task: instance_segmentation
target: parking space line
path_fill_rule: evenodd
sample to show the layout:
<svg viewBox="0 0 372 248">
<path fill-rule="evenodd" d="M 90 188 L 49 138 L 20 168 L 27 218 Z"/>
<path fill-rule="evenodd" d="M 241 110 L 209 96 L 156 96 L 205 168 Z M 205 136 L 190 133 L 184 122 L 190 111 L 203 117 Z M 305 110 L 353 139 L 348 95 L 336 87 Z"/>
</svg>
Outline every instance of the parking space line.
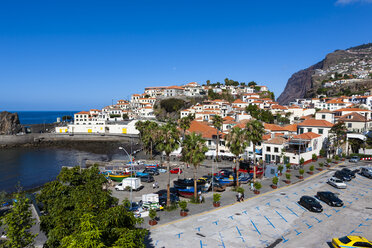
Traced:
<svg viewBox="0 0 372 248">
<path fill-rule="evenodd" d="M 297 236 L 303 232 L 299 232 L 295 229 L 293 230 L 296 232 L 296 236 Z"/>
<path fill-rule="evenodd" d="M 271 206 L 270 203 L 271 202 L 268 202 L 264 205 Z"/>
<path fill-rule="evenodd" d="M 313 216 L 310 217 L 314 219 L 315 219 L 319 222 L 317 223 L 321 223 L 323 221 L 321 220 L 320 220 L 317 218 Z"/>
<path fill-rule="evenodd" d="M 230 218 L 232 220 L 233 220 L 233 216 L 232 215 L 227 217 Z"/>
<path fill-rule="evenodd" d="M 313 227 L 313 225 L 311 225 L 304 221 L 305 225 L 306 224 L 308 228 L 309 229 Z"/>
<path fill-rule="evenodd" d="M 296 205 L 300 206 L 299 207 L 305 211 L 309 211 L 307 209 L 303 207 L 297 202 L 296 201 Z"/>
<path fill-rule="evenodd" d="M 332 216 L 332 214 L 329 214 L 328 216 L 328 214 L 324 212 L 324 216 L 325 214 L 328 218 Z"/>
<path fill-rule="evenodd" d="M 294 211 L 287 206 L 286 207 L 290 212 L 298 217 L 299 217 Z"/>
<path fill-rule="evenodd" d="M 269 222 L 269 226 L 270 224 L 275 230 L 276 228 L 269 219 L 265 216 L 263 217 Z"/>
<path fill-rule="evenodd" d="M 208 246 L 205 244 L 204 245 L 201 239 L 200 242 L 200 246 L 201 248 L 206 247 Z"/>
<path fill-rule="evenodd" d="M 288 222 L 276 209 L 275 211 L 284 221 L 288 223 Z"/>
<path fill-rule="evenodd" d="M 213 223 L 217 226 L 219 221 L 218 219 L 217 221 L 211 222 Z"/>
<path fill-rule="evenodd" d="M 289 238 L 287 239 L 286 240 L 284 236 L 281 236 L 283 240 L 283 243 L 285 243 L 289 241 Z"/>
<path fill-rule="evenodd" d="M 200 232 L 200 229 L 203 227 L 201 226 L 194 228 L 199 231 L 197 232 Z"/>
<path fill-rule="evenodd" d="M 260 236 L 261 234 L 256 226 L 252 220 L 250 220 L 255 229 Z"/>
<path fill-rule="evenodd" d="M 181 234 L 182 234 L 184 233 L 182 232 L 175 235 L 176 237 L 177 235 L 180 240 Z"/>
</svg>

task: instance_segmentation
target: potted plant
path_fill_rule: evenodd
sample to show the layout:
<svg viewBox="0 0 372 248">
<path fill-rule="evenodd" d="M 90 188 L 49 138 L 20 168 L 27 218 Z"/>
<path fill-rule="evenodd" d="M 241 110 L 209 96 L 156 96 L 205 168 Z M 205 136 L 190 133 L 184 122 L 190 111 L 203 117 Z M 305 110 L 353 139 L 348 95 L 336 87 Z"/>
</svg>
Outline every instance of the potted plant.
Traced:
<svg viewBox="0 0 372 248">
<path fill-rule="evenodd" d="M 341 161 L 345 161 L 346 155 L 345 153 L 342 153 L 342 156 Z"/>
<path fill-rule="evenodd" d="M 221 194 L 217 193 L 214 193 L 213 196 L 213 206 L 216 207 L 220 207 L 220 204 Z"/>
<path fill-rule="evenodd" d="M 313 162 L 317 161 L 317 155 L 316 154 L 312 154 L 312 160 Z"/>
<path fill-rule="evenodd" d="M 332 160 L 328 158 L 327 161 L 326 167 L 330 167 L 331 165 L 330 164 Z"/>
<path fill-rule="evenodd" d="M 310 171 L 309 172 L 310 175 L 312 175 L 314 171 L 314 165 L 311 165 L 309 168 Z"/>
<path fill-rule="evenodd" d="M 321 163 L 320 161 L 318 170 L 321 171 L 323 170 L 324 163 L 322 161 Z"/>
<path fill-rule="evenodd" d="M 278 177 L 274 176 L 276 177 L 273 177 L 272 181 L 272 185 L 270 186 L 274 189 L 277 189 L 277 184 L 279 180 Z"/>
<path fill-rule="evenodd" d="M 305 171 L 303 170 L 305 169 L 300 169 L 299 171 L 300 177 L 299 175 L 299 179 L 303 179 L 303 175 Z"/>
<path fill-rule="evenodd" d="M 290 172 L 291 165 L 292 164 L 288 163 L 286 165 L 286 172 Z"/>
<path fill-rule="evenodd" d="M 156 210 L 154 209 L 150 209 L 149 212 L 149 216 L 150 220 L 149 221 L 149 225 L 150 225 L 152 226 L 157 224 L 157 221 L 155 219 L 157 215 Z"/>
<path fill-rule="evenodd" d="M 282 175 L 282 172 L 284 168 L 283 165 L 278 165 L 277 170 L 278 168 L 279 173 L 277 174 Z"/>
<path fill-rule="evenodd" d="M 290 178 L 291 180 L 291 174 L 290 173 L 286 173 L 286 175 L 285 175 L 287 180 L 286 181 L 287 184 L 290 184 L 291 183 Z"/>
<path fill-rule="evenodd" d="M 304 158 L 301 158 L 299 162 L 301 167 L 302 169 L 305 162 Z"/>
<path fill-rule="evenodd" d="M 183 217 L 188 215 L 187 210 L 186 212 L 187 207 L 187 203 L 184 199 L 183 201 L 180 201 L 179 203 L 180 209 L 181 207 L 180 216 L 181 216 Z"/>
<path fill-rule="evenodd" d="M 340 159 L 339 155 L 335 155 L 334 158 L 336 161 Z"/>
<path fill-rule="evenodd" d="M 326 156 L 326 153 L 324 149 L 321 149 L 319 153 L 320 156 L 319 157 L 321 158 Z"/>
<path fill-rule="evenodd" d="M 256 194 L 260 194 L 260 190 L 262 187 L 261 183 L 257 181 L 257 182 L 254 183 L 254 187 L 255 189 L 254 193 Z"/>
</svg>

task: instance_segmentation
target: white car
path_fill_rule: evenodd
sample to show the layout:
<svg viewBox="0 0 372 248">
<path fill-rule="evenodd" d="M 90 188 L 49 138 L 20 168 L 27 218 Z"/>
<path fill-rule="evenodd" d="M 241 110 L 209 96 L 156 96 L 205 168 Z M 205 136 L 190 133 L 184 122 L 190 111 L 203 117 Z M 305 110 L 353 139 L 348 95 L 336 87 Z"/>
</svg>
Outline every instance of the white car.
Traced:
<svg viewBox="0 0 372 248">
<path fill-rule="evenodd" d="M 333 177 L 332 177 L 328 179 L 327 183 L 336 188 L 341 189 L 345 189 L 347 186 L 343 181 L 337 178 Z"/>
</svg>

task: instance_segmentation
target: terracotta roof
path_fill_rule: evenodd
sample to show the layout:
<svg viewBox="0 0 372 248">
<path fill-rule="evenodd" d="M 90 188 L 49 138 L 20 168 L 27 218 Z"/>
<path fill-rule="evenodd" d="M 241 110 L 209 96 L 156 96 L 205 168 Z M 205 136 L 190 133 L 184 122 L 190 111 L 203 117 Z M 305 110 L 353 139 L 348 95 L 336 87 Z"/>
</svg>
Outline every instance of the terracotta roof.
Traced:
<svg viewBox="0 0 372 248">
<path fill-rule="evenodd" d="M 233 102 L 234 103 L 242 103 L 246 104 L 248 103 L 241 101 L 243 100 L 238 99 Z"/>
<path fill-rule="evenodd" d="M 363 122 L 367 121 L 366 117 L 362 115 L 355 112 L 341 116 L 338 120 L 338 121 L 351 122 Z"/>
<path fill-rule="evenodd" d="M 251 120 L 243 119 L 245 120 L 242 120 L 235 126 L 241 128 L 245 128 L 247 123 Z"/>
<path fill-rule="evenodd" d="M 334 113 L 332 111 L 325 109 L 321 110 L 316 113 Z"/>
<path fill-rule="evenodd" d="M 270 144 L 276 144 L 280 145 L 285 143 L 286 141 L 287 140 L 281 137 L 275 137 L 270 139 L 266 141 L 265 142 L 265 143 Z"/>
<path fill-rule="evenodd" d="M 291 109 L 302 109 L 300 107 L 295 105 L 292 105 L 287 108 Z"/>
<path fill-rule="evenodd" d="M 288 125 L 284 127 L 283 128 L 288 131 L 293 132 L 297 132 L 297 124 L 291 124 L 293 125 Z"/>
<path fill-rule="evenodd" d="M 86 111 L 85 111 L 81 111 L 75 114 L 83 114 L 88 115 L 91 113 Z"/>
<path fill-rule="evenodd" d="M 285 110 L 288 108 L 281 105 L 275 104 L 276 105 L 272 105 L 271 108 L 274 109 L 278 109 Z"/>
<path fill-rule="evenodd" d="M 227 116 L 222 119 L 227 121 L 228 120 L 234 121 L 235 119 L 234 118 L 230 116 Z"/>
<path fill-rule="evenodd" d="M 92 109 L 89 111 L 94 111 L 101 112 L 101 110 L 96 109 Z"/>
<path fill-rule="evenodd" d="M 363 109 L 357 108 L 344 108 L 336 110 L 333 112 L 344 112 L 348 111 L 353 112 L 370 112 L 370 110 Z"/>
<path fill-rule="evenodd" d="M 225 120 L 224 119 L 223 124 L 236 124 L 238 123 L 233 120 Z"/>
<path fill-rule="evenodd" d="M 344 102 L 340 99 L 332 99 L 328 101 L 327 100 L 326 104 L 343 104 Z"/>
<path fill-rule="evenodd" d="M 187 131 L 190 133 L 194 132 L 202 135 L 203 138 L 212 139 L 213 135 L 217 136 L 217 129 L 214 128 L 203 122 L 193 121 L 192 121 L 190 125 L 190 127 Z"/>
<path fill-rule="evenodd" d="M 298 135 L 293 136 L 293 139 L 304 139 L 309 140 L 320 137 L 321 135 L 311 132 L 306 132 L 308 133 L 305 133 Z"/>
<path fill-rule="evenodd" d="M 305 116 L 301 116 L 300 119 L 305 120 L 312 119 L 312 115 L 309 115 Z"/>
<path fill-rule="evenodd" d="M 185 89 L 179 86 L 170 86 L 166 88 L 171 89 L 177 89 L 181 90 Z"/>
<path fill-rule="evenodd" d="M 138 94 L 134 94 L 131 96 L 141 96 Z"/>
<path fill-rule="evenodd" d="M 270 124 L 264 123 L 264 127 L 266 130 L 275 131 L 285 131 L 287 130 L 282 127 L 274 124 Z"/>
<path fill-rule="evenodd" d="M 298 126 L 306 126 L 323 127 L 332 127 L 333 125 L 333 124 L 325 120 L 308 119 L 304 121 L 303 122 L 298 124 Z"/>
</svg>

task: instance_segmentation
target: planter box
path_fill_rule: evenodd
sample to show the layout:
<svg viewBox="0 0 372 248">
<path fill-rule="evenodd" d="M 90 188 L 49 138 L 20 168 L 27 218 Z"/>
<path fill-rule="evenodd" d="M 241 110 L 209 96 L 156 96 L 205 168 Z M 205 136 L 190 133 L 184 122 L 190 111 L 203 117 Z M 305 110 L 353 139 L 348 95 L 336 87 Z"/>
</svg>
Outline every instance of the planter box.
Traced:
<svg viewBox="0 0 372 248">
<path fill-rule="evenodd" d="M 287 170 L 285 171 L 289 173 L 292 171 L 289 169 Z"/>
<path fill-rule="evenodd" d="M 184 217 L 188 215 L 188 212 L 186 211 L 181 210 L 180 212 L 180 216 Z"/>
<path fill-rule="evenodd" d="M 292 182 L 290 180 L 286 180 L 285 182 L 286 184 L 290 184 Z"/>
<path fill-rule="evenodd" d="M 216 207 L 220 207 L 220 202 L 213 202 L 213 206 Z"/>
<path fill-rule="evenodd" d="M 307 172 L 311 175 L 313 175 L 315 173 L 312 171 Z"/>
<path fill-rule="evenodd" d="M 157 223 L 157 221 L 155 220 L 149 220 L 149 225 L 152 226 L 156 225 Z"/>
<path fill-rule="evenodd" d="M 258 190 L 254 190 L 254 194 L 260 194 L 260 191 Z"/>
<path fill-rule="evenodd" d="M 300 175 L 299 178 L 299 179 L 303 179 L 304 177 Z"/>
<path fill-rule="evenodd" d="M 317 168 L 317 170 L 322 171 L 324 169 L 322 168 Z"/>
<path fill-rule="evenodd" d="M 271 186 L 273 189 L 277 189 L 277 185 L 272 184 Z"/>
</svg>

